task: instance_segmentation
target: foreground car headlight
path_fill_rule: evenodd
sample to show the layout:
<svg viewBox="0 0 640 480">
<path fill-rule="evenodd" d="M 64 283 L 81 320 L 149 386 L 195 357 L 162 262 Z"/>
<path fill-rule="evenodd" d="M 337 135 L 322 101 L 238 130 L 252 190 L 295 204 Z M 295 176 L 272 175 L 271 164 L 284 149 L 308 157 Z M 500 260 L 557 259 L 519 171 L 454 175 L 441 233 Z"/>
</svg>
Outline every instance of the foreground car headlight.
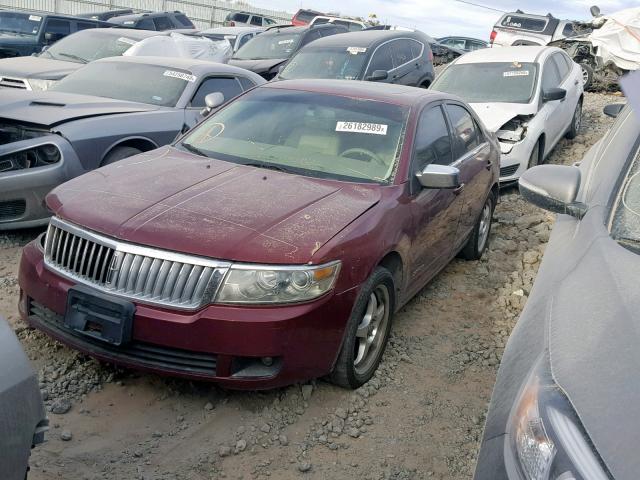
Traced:
<svg viewBox="0 0 640 480">
<path fill-rule="evenodd" d="M 232 265 L 215 299 L 215 303 L 271 304 L 305 302 L 321 296 L 333 288 L 340 269 L 340 262 L 333 262 L 328 264 L 318 266 L 282 267 L 278 266 Z"/>
<path fill-rule="evenodd" d="M 55 80 L 35 79 L 31 78 L 27 80 L 32 90 L 37 91 L 42 91 L 46 90 L 51 86 L 57 82 Z"/>
<path fill-rule="evenodd" d="M 612 478 L 596 452 L 572 406 L 562 391 L 554 382 L 550 373 L 547 356 L 545 354 L 539 361 L 523 387 L 511 412 L 508 427 L 508 433 L 505 437 L 505 463 L 510 479 L 527 480 L 608 480 Z"/>
</svg>

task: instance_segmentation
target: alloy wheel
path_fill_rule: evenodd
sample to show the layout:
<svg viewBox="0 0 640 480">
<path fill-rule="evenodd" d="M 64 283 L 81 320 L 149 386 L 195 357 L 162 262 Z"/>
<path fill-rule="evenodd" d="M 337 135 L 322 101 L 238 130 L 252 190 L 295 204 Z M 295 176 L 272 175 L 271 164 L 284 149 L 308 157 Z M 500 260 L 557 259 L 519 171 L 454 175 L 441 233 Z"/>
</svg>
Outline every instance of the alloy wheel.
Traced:
<svg viewBox="0 0 640 480">
<path fill-rule="evenodd" d="M 379 353 L 385 344 L 385 338 L 390 315 L 389 308 L 390 302 L 389 291 L 386 285 L 380 283 L 370 295 L 364 315 L 360 323 L 357 328 L 354 349 L 354 368 L 358 374 L 363 374 L 369 370 L 376 361 Z"/>
<path fill-rule="evenodd" d="M 481 216 L 479 227 L 478 236 L 478 250 L 481 252 L 485 247 L 486 243 L 488 239 L 491 222 L 492 208 L 491 200 L 489 199 L 485 204 L 482 211 Z"/>
</svg>

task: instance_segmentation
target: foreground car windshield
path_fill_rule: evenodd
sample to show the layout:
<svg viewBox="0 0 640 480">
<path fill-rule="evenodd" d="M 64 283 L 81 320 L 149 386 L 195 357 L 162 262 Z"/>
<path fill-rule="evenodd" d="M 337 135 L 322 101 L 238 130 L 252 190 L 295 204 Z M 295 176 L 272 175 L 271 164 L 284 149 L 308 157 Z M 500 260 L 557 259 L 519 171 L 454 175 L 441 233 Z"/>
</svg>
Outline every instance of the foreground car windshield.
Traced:
<svg viewBox="0 0 640 480">
<path fill-rule="evenodd" d="M 493 102 L 516 103 L 529 103 L 533 95 L 536 82 L 537 70 L 537 65 L 533 63 L 504 62 L 506 63 L 491 63 L 457 64 L 446 69 L 433 83 L 432 89 L 460 96 L 470 103 L 489 103 Z"/>
<path fill-rule="evenodd" d="M 0 12 L 0 32 L 7 33 L 14 33 L 24 35 L 36 35 L 40 28 L 42 21 L 42 17 L 37 15 L 32 15 L 13 12 Z"/>
<path fill-rule="evenodd" d="M 66 61 L 70 61 L 78 63 L 87 63 L 94 60 L 109 57 L 120 56 L 126 51 L 138 42 L 126 36 L 126 32 L 119 36 L 115 36 L 104 32 L 98 32 L 86 30 L 67 37 L 57 42 L 38 56 L 41 56 Z"/>
<path fill-rule="evenodd" d="M 278 59 L 289 58 L 296 47 L 300 39 L 300 33 L 295 34 L 275 35 L 264 34 L 257 36 L 248 42 L 235 54 L 234 58 L 241 60 L 268 59 Z"/>
<path fill-rule="evenodd" d="M 280 75 L 280 79 L 315 78 L 340 79 L 347 79 L 351 80 L 359 78 L 367 57 L 365 53 L 352 47 L 336 47 L 332 48 L 314 49 L 299 52 L 285 68 Z"/>
<path fill-rule="evenodd" d="M 373 101 L 306 92 L 300 92 L 264 89 L 254 91 L 242 97 L 205 121 L 182 141 L 181 145 L 187 150 L 221 160 L 287 171 L 304 175 L 355 181 L 384 183 L 392 181 L 403 139 L 408 109 L 399 106 Z"/>
<path fill-rule="evenodd" d="M 183 71 L 161 66 L 120 62 L 97 62 L 86 66 L 66 77 L 48 89 L 54 91 L 95 96 L 162 106 L 174 107 L 189 81 L 196 81 L 190 72 Z M 127 81 L 123 82 L 124 77 Z"/>
<path fill-rule="evenodd" d="M 636 157 L 634 162 L 629 171 L 626 178 L 617 200 L 613 218 L 611 225 L 611 233 L 614 239 L 623 245 L 628 247 L 637 253 L 640 253 L 640 151 Z"/>
</svg>

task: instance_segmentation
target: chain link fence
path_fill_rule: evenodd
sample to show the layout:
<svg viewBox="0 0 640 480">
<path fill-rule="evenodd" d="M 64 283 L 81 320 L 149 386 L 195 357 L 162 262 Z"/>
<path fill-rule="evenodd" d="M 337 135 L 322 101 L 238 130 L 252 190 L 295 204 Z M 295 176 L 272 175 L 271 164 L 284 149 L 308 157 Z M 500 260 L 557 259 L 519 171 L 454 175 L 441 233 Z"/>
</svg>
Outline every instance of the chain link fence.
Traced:
<svg viewBox="0 0 640 480">
<path fill-rule="evenodd" d="M 290 23 L 292 17 L 291 13 L 254 7 L 244 2 L 233 2 L 221 0 L 202 0 L 198 1 L 184 0 L 0 0 L 0 9 L 12 9 L 60 13 L 74 15 L 91 12 L 98 12 L 116 9 L 129 8 L 142 11 L 171 11 L 178 10 L 186 14 L 198 28 L 206 28 L 214 26 L 221 26 L 229 13 L 237 11 L 247 11 L 269 17 L 281 23 Z"/>
</svg>

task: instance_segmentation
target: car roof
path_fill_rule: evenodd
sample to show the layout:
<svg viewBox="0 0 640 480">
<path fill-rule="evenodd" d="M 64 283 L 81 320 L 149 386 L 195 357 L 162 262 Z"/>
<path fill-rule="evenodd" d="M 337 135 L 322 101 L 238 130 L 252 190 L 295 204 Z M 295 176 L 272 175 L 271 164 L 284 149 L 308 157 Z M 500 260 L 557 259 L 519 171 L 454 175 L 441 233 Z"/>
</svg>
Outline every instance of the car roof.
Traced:
<svg viewBox="0 0 640 480">
<path fill-rule="evenodd" d="M 127 37 L 136 40 L 141 40 L 149 37 L 163 35 L 168 35 L 168 33 L 159 31 L 113 28 L 106 27 L 104 28 L 86 29 L 74 33 L 87 32 L 87 33 L 97 32 L 113 36 L 114 37 Z"/>
<path fill-rule="evenodd" d="M 107 20 L 108 22 L 121 24 L 127 21 L 135 21 L 140 19 L 144 17 L 152 18 L 168 16 L 176 14 L 181 14 L 181 12 L 152 12 L 148 13 L 142 12 L 138 13 L 113 17 L 111 19 Z"/>
<path fill-rule="evenodd" d="M 53 13 L 37 11 L 21 10 L 6 10 L 0 9 L 0 12 L 20 13 L 21 14 L 33 15 L 45 18 L 52 17 L 69 19 L 85 21 L 106 25 L 107 22 L 83 17 L 58 13 Z"/>
<path fill-rule="evenodd" d="M 159 66 L 169 68 L 176 68 L 190 71 L 197 75 L 215 72 L 226 74 L 240 74 L 254 77 L 258 75 L 241 68 L 221 63 L 190 58 L 174 57 L 146 56 L 120 56 L 116 57 L 110 57 L 97 60 L 90 63 L 132 63 Z"/>
<path fill-rule="evenodd" d="M 469 40 L 476 41 L 484 43 L 488 43 L 487 41 L 480 39 L 472 37 L 456 36 L 444 36 L 446 37 L 442 37 L 435 39 L 439 42 L 446 39 L 456 39 Z"/>
<path fill-rule="evenodd" d="M 264 84 L 260 88 L 291 90 L 367 99 L 409 107 L 424 103 L 428 100 L 439 100 L 444 99 L 459 100 L 455 96 L 437 91 L 401 85 L 352 80 L 304 79 L 297 80 L 285 80 Z"/>
<path fill-rule="evenodd" d="M 305 48 L 312 47 L 368 47 L 375 46 L 386 41 L 397 38 L 422 38 L 422 41 L 428 41 L 418 32 L 414 32 L 395 30 L 362 30 L 334 35 L 318 39 L 312 42 Z"/>
<path fill-rule="evenodd" d="M 537 62 L 541 54 L 554 51 L 559 49 L 553 47 L 541 46 L 517 46 L 513 47 L 506 47 L 482 49 L 467 53 L 456 60 L 456 64 L 464 64 L 488 62 L 523 62 L 532 63 Z"/>
<path fill-rule="evenodd" d="M 203 30 L 199 33 L 208 34 L 227 34 L 231 35 L 235 34 L 237 35 L 250 32 L 261 32 L 265 30 L 265 27 L 252 27 L 249 26 L 245 27 L 216 27 Z"/>
</svg>

